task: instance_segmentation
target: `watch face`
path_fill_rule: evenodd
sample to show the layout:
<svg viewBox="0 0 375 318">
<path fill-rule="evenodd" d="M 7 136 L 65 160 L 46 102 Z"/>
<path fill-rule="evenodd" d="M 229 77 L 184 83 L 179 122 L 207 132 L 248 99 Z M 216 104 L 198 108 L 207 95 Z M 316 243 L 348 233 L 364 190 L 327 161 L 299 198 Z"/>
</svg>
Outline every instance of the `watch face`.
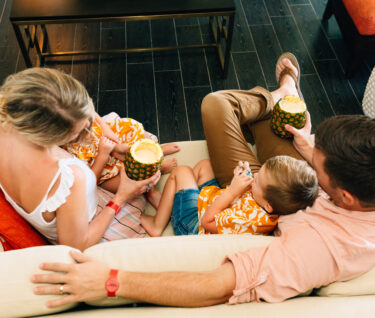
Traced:
<svg viewBox="0 0 375 318">
<path fill-rule="evenodd" d="M 115 278 L 111 278 L 107 280 L 106 285 L 105 285 L 108 292 L 114 292 L 118 290 L 119 286 L 119 282 Z"/>
</svg>

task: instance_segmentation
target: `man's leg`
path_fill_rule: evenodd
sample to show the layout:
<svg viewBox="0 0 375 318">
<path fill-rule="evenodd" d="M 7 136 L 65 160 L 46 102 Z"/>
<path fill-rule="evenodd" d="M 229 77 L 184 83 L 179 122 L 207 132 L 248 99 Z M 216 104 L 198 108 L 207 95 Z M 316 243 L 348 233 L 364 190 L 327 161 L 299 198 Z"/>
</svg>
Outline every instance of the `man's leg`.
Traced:
<svg viewBox="0 0 375 318">
<path fill-rule="evenodd" d="M 233 171 L 239 161 L 249 161 L 252 171 L 256 172 L 260 169 L 261 165 L 249 147 L 244 137 L 241 127 L 243 124 L 255 122 L 262 118 L 269 113 L 273 101 L 269 92 L 262 88 L 258 87 L 248 91 L 236 90 L 219 91 L 209 94 L 202 100 L 202 119 L 210 157 L 213 169 L 216 177 L 222 186 L 229 184 L 233 176 Z"/>
</svg>

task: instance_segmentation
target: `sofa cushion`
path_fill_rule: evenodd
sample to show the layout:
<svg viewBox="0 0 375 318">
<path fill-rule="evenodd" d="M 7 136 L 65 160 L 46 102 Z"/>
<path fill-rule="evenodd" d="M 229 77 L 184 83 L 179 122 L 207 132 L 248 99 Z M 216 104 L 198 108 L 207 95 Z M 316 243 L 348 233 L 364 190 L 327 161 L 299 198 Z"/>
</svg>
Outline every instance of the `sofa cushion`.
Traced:
<svg viewBox="0 0 375 318">
<path fill-rule="evenodd" d="M 375 1 L 371 0 L 343 0 L 343 2 L 349 15 L 350 15 L 359 33 L 363 35 L 375 35 Z"/>
<path fill-rule="evenodd" d="M 371 295 L 375 295 L 375 267 L 373 269 L 366 273 L 354 279 L 343 282 L 336 282 L 324 287 L 320 288 L 316 293 L 320 296 L 350 296 Z"/>
<path fill-rule="evenodd" d="M 30 247 L 35 246 L 46 245 L 47 241 L 28 223 L 18 214 L 8 202 L 5 197 L 2 191 L 0 189 L 0 241 L 5 251 Z"/>
<path fill-rule="evenodd" d="M 56 246 L 48 245 L 22 249 L 0 253 L 0 271 L 1 275 L 0 302 L 0 317 L 26 317 L 57 312 L 74 307 L 77 304 L 72 304 L 53 309 L 45 307 L 46 301 L 61 296 L 46 296 L 34 295 L 32 291 L 34 286 L 30 280 L 31 275 L 43 272 L 39 268 L 40 262 L 57 262 L 72 263 L 74 262 L 69 253 L 70 247 L 64 246 Z"/>
</svg>

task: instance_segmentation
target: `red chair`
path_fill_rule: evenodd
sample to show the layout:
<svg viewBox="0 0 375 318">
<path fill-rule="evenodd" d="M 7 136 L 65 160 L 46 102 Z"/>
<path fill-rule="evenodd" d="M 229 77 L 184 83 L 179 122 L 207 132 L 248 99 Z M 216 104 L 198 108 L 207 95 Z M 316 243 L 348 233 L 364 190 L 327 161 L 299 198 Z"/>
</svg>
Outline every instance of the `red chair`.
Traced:
<svg viewBox="0 0 375 318">
<path fill-rule="evenodd" d="M 346 69 L 346 77 L 350 78 L 354 75 L 360 64 L 363 59 L 371 54 L 375 54 L 375 0 L 328 0 L 323 17 L 323 21 L 327 21 L 333 14 L 337 21 L 343 36 L 344 40 L 349 48 L 350 52 L 348 63 Z"/>
</svg>

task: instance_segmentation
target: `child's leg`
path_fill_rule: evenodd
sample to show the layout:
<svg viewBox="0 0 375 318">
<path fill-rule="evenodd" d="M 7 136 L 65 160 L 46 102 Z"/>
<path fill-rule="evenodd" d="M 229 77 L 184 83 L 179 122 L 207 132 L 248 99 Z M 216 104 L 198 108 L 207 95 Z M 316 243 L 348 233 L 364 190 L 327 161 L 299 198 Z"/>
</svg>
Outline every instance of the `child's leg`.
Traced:
<svg viewBox="0 0 375 318">
<path fill-rule="evenodd" d="M 174 197 L 177 192 L 183 189 L 196 189 L 198 188 L 193 170 L 189 167 L 185 166 L 180 166 L 173 170 L 166 183 L 160 200 L 160 203 L 155 216 L 149 216 L 142 213 L 141 219 L 141 223 L 150 236 L 160 236 L 165 227 L 168 223 L 172 212 Z"/>
<path fill-rule="evenodd" d="M 181 150 L 180 149 L 179 146 L 175 143 L 169 143 L 161 145 L 161 147 L 163 151 L 164 155 L 169 155 L 177 152 Z"/>
<path fill-rule="evenodd" d="M 162 161 L 161 168 L 160 170 L 162 174 L 166 174 L 170 173 L 173 169 L 177 167 L 177 159 L 175 158 L 170 158 Z"/>
<path fill-rule="evenodd" d="M 193 169 L 194 174 L 197 181 L 197 184 L 200 185 L 214 178 L 215 178 L 214 172 L 212 167 L 211 162 L 209 159 L 203 159 L 197 163 Z"/>
<path fill-rule="evenodd" d="M 104 189 L 113 193 L 116 193 L 120 183 L 120 175 L 116 175 L 116 176 L 112 178 L 107 180 L 100 184 L 100 188 L 101 187 Z"/>
</svg>

